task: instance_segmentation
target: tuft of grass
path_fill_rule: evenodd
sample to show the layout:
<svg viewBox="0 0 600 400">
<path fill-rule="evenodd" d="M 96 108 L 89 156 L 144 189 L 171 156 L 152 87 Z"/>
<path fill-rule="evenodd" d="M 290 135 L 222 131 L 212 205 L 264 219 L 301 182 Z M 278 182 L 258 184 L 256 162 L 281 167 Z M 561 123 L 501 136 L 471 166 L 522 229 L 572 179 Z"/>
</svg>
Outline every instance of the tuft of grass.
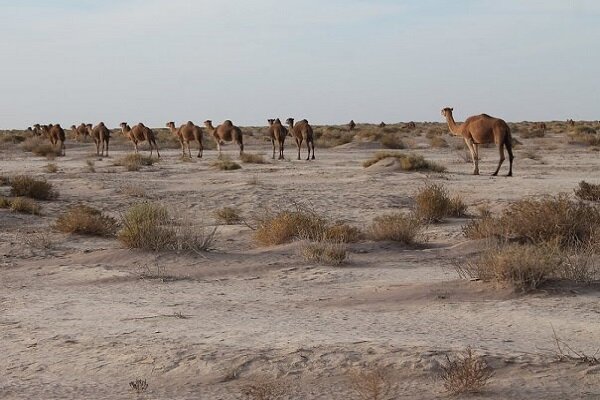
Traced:
<svg viewBox="0 0 600 400">
<path fill-rule="evenodd" d="M 309 242 L 303 243 L 299 249 L 300 253 L 306 261 L 314 262 L 333 266 L 342 264 L 347 259 L 347 249 L 344 243 L 332 241 L 325 239 Z"/>
<path fill-rule="evenodd" d="M 254 238 L 257 243 L 264 246 L 277 245 L 290 242 L 293 240 L 301 237 L 308 240 L 317 240 L 322 237 L 329 225 L 328 220 L 315 212 L 304 208 L 299 207 L 293 211 L 283 211 L 273 215 L 268 214 L 259 218 L 258 226 L 254 233 Z"/>
<path fill-rule="evenodd" d="M 140 185 L 134 184 L 127 184 L 123 186 L 122 186 L 120 190 L 120 193 L 131 197 L 142 198 L 146 197 L 147 193 L 144 187 Z"/>
<path fill-rule="evenodd" d="M 134 154 L 129 154 L 116 160 L 114 163 L 115 166 L 124 166 L 127 171 L 139 171 L 142 166 L 150 166 L 154 164 L 155 160 L 151 157 L 142 155 L 138 153 L 132 153 Z"/>
<path fill-rule="evenodd" d="M 45 170 L 49 173 L 54 173 L 58 172 L 58 167 L 57 165 L 53 163 L 50 163 L 45 166 Z"/>
<path fill-rule="evenodd" d="M 576 196 L 580 199 L 590 201 L 600 202 L 600 184 L 591 184 L 584 181 L 580 181 L 578 188 L 574 190 Z"/>
<path fill-rule="evenodd" d="M 9 207 L 13 212 L 17 212 L 25 214 L 37 215 L 41 215 L 41 209 L 39 205 L 38 205 L 31 199 L 23 197 L 17 197 L 9 201 L 10 204 Z"/>
<path fill-rule="evenodd" d="M 348 373 L 348 379 L 354 395 L 352 398 L 363 400 L 385 400 L 391 398 L 395 383 L 393 378 L 389 371 L 381 367 L 375 367 L 373 368 L 366 368 L 363 370 L 353 370 Z"/>
<path fill-rule="evenodd" d="M 405 143 L 402 141 L 400 137 L 396 134 L 386 133 L 388 134 L 383 134 L 381 137 L 380 142 L 382 146 L 388 149 L 405 149 L 406 147 Z"/>
<path fill-rule="evenodd" d="M 239 224 L 242 220 L 239 209 L 232 207 L 224 207 L 219 209 L 214 212 L 215 218 L 220 222 L 227 225 L 234 225 Z"/>
<path fill-rule="evenodd" d="M 447 189 L 442 185 L 436 184 L 427 184 L 426 186 L 418 190 L 415 200 L 415 215 L 420 219 L 426 222 L 439 222 L 448 217 L 464 217 L 467 207 L 462 200 L 460 196 L 456 196 L 450 199 Z"/>
<path fill-rule="evenodd" d="M 267 163 L 267 162 L 262 154 L 242 153 L 240 157 L 240 160 L 244 163 L 259 164 L 263 164 Z"/>
<path fill-rule="evenodd" d="M 95 171 L 95 162 L 92 160 L 88 159 L 87 161 L 86 159 L 86 171 L 92 173 L 96 172 Z"/>
<path fill-rule="evenodd" d="M 364 162 L 362 166 L 366 168 L 386 158 L 394 157 L 400 161 L 400 169 L 406 171 L 418 171 L 445 172 L 446 168 L 436 163 L 426 160 L 423 156 L 416 154 L 408 154 L 397 152 L 377 152 L 374 157 Z"/>
<path fill-rule="evenodd" d="M 441 377 L 445 390 L 454 395 L 480 392 L 488 383 L 493 376 L 493 370 L 489 368 L 483 358 L 475 354 L 469 346 L 467 349 L 453 359 L 446 355 L 446 363 L 441 366 L 442 370 Z"/>
<path fill-rule="evenodd" d="M 338 222 L 331 225 L 327 226 L 323 234 L 323 239 L 325 240 L 337 242 L 342 243 L 355 243 L 361 240 L 364 236 L 361 230 L 355 227 L 342 222 Z"/>
<path fill-rule="evenodd" d="M 65 233 L 73 233 L 78 234 L 109 237 L 114 236 L 117 230 L 117 223 L 115 219 L 105 215 L 99 210 L 89 206 L 83 205 L 77 205 L 71 207 L 65 212 L 59 216 L 54 226 L 56 230 Z"/>
<path fill-rule="evenodd" d="M 368 228 L 367 233 L 367 237 L 374 241 L 393 241 L 408 245 L 415 245 L 424 239 L 422 233 L 424 226 L 420 220 L 411 215 L 407 215 L 402 213 L 392 213 L 376 217 Z"/>
<path fill-rule="evenodd" d="M 27 175 L 20 175 L 10 179 L 11 193 L 12 196 L 21 197 L 27 197 L 39 200 L 50 200 L 58 197 L 58 192 L 53 189 L 52 185 L 43 179 L 36 179 Z"/>
<path fill-rule="evenodd" d="M 31 137 L 26 139 L 22 144 L 21 142 L 21 147 L 24 151 L 33 153 L 33 154 L 50 158 L 56 157 L 59 153 L 56 148 L 51 145 L 48 141 L 41 137 Z"/>
<path fill-rule="evenodd" d="M 590 133 L 585 131 L 578 131 L 577 129 L 573 132 L 569 133 L 570 140 L 569 141 L 570 144 L 577 144 L 587 146 L 600 146 L 600 135 L 594 133 Z M 579 126 L 575 128 L 580 128 Z M 580 127 L 583 128 L 585 127 Z"/>
<path fill-rule="evenodd" d="M 248 400 L 282 400 L 288 397 L 292 390 L 290 383 L 284 380 L 263 376 L 259 377 L 253 377 L 249 382 L 242 386 L 241 393 L 244 398 Z"/>
<path fill-rule="evenodd" d="M 148 388 L 148 384 L 146 380 L 147 379 L 137 379 L 134 381 L 129 382 L 130 389 L 134 391 L 138 394 L 141 394 L 145 392 Z"/>
<path fill-rule="evenodd" d="M 430 146 L 433 148 L 444 148 L 449 147 L 449 146 L 446 140 L 442 137 L 438 136 L 433 136 L 435 137 L 430 138 L 429 143 L 430 141 Z"/>
<path fill-rule="evenodd" d="M 9 198 L 2 196 L 0 196 L 0 208 L 5 209 L 6 209 L 10 208 L 11 204 L 11 200 Z"/>
<path fill-rule="evenodd" d="M 537 129 L 534 129 L 530 130 L 524 130 L 520 132 L 519 131 L 519 136 L 523 139 L 537 138 L 541 138 L 545 136 L 545 134 L 543 130 Z"/>
<path fill-rule="evenodd" d="M 224 156 L 219 159 L 212 162 L 211 165 L 214 168 L 227 171 L 241 169 L 242 167 L 237 163 L 231 160 L 229 157 Z"/>
<path fill-rule="evenodd" d="M 592 135 L 597 133 L 596 129 L 593 127 L 585 125 L 579 125 L 574 128 L 574 132 L 577 134 L 585 134 Z"/>
</svg>

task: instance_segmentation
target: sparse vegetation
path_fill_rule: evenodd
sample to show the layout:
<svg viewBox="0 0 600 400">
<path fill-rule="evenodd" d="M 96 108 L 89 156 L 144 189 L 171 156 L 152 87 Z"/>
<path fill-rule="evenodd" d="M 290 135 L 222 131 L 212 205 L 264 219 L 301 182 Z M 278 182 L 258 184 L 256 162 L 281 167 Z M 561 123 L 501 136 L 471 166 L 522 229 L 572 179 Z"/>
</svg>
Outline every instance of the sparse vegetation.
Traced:
<svg viewBox="0 0 600 400">
<path fill-rule="evenodd" d="M 262 154 L 254 154 L 245 152 L 241 154 L 240 159 L 243 163 L 258 164 L 263 164 L 267 163 L 267 162 Z"/>
<path fill-rule="evenodd" d="M 323 239 L 325 240 L 337 242 L 342 243 L 354 243 L 359 241 L 363 238 L 363 234 L 360 229 L 345 223 L 338 222 L 328 226 L 323 233 Z"/>
<path fill-rule="evenodd" d="M 127 184 L 123 186 L 122 186 L 119 192 L 127 196 L 138 198 L 142 198 L 147 196 L 147 193 L 143 186 L 135 184 Z"/>
<path fill-rule="evenodd" d="M 228 157 L 226 156 L 222 156 L 221 158 L 212 162 L 211 165 L 214 168 L 221 170 L 229 171 L 234 170 L 241 169 L 242 167 L 237 163 L 233 161 Z"/>
<path fill-rule="evenodd" d="M 219 209 L 214 212 L 215 218 L 220 222 L 229 225 L 234 225 L 240 223 L 242 220 L 239 209 L 232 207 L 224 207 Z"/>
<path fill-rule="evenodd" d="M 584 181 L 580 181 L 578 188 L 575 189 L 575 195 L 580 199 L 589 201 L 600 202 L 600 184 L 591 184 Z"/>
<path fill-rule="evenodd" d="M 449 147 L 448 143 L 447 142 L 443 137 L 435 136 L 429 140 L 431 148 L 444 148 Z"/>
<path fill-rule="evenodd" d="M 117 229 L 117 223 L 115 219 L 104 214 L 99 209 L 84 205 L 77 205 L 71 207 L 65 212 L 59 216 L 54 226 L 59 231 L 65 233 L 101 236 L 114 236 Z"/>
<path fill-rule="evenodd" d="M 368 228 L 367 237 L 374 241 L 393 241 L 408 245 L 414 245 L 424 240 L 422 233 L 424 226 L 420 220 L 411 215 L 407 215 L 402 213 L 393 213 L 376 217 Z"/>
<path fill-rule="evenodd" d="M 55 158 L 59 153 L 56 148 L 51 145 L 47 140 L 42 137 L 31 137 L 26 139 L 22 144 L 21 142 L 21 147 L 24 151 L 33 153 L 33 154 L 50 158 Z"/>
<path fill-rule="evenodd" d="M 11 199 L 1 196 L 0 197 L 0 208 L 9 209 L 14 212 L 26 214 L 37 215 L 41 215 L 41 207 L 32 200 L 28 198 L 22 197 L 18 197 Z"/>
<path fill-rule="evenodd" d="M 400 163 L 400 169 L 406 171 L 422 171 L 441 172 L 445 172 L 446 168 L 433 162 L 426 160 L 423 156 L 416 154 L 409 154 L 398 152 L 377 152 L 374 157 L 364 162 L 362 166 L 366 168 L 386 158 L 396 158 Z"/>
<path fill-rule="evenodd" d="M 443 185 L 435 184 L 428 184 L 419 190 L 415 197 L 415 207 L 414 211 L 416 216 L 420 219 L 426 222 L 439 222 L 448 217 L 464 217 L 467 207 L 462 200 L 460 196 L 456 196 L 450 199 L 448 191 Z"/>
<path fill-rule="evenodd" d="M 407 147 L 406 146 L 400 137 L 396 134 L 385 134 L 381 136 L 380 142 L 382 146 L 388 149 L 404 149 Z"/>
<path fill-rule="evenodd" d="M 475 354 L 469 346 L 462 354 L 458 355 L 453 359 L 446 355 L 446 363 L 442 365 L 442 371 L 441 378 L 443 381 L 444 387 L 450 394 L 455 395 L 480 392 L 488 383 L 493 376 L 493 370 L 489 368 L 483 358 Z"/>
<path fill-rule="evenodd" d="M 264 376 L 252 377 L 249 382 L 242 386 L 241 393 L 247 400 L 281 400 L 287 397 L 291 391 L 290 383 L 284 380 L 272 378 Z"/>
<path fill-rule="evenodd" d="M 254 233 L 254 238 L 258 244 L 268 246 L 286 243 L 301 237 L 308 240 L 317 240 L 322 237 L 329 226 L 328 220 L 324 217 L 311 210 L 302 207 L 298 207 L 293 211 L 283 211 L 276 214 L 272 214 L 268 213 L 258 218 L 258 226 Z"/>
<path fill-rule="evenodd" d="M 360 400 L 388 400 L 392 394 L 395 383 L 391 374 L 389 371 L 381 367 L 375 367 L 362 370 L 353 370 L 348 373 L 349 382 L 354 394 L 353 398 Z"/>
<path fill-rule="evenodd" d="M 45 166 L 45 168 L 46 172 L 51 173 L 55 173 L 58 171 L 58 167 L 57 165 L 53 163 L 50 163 Z"/>
<path fill-rule="evenodd" d="M 545 132 L 543 130 L 539 129 L 533 129 L 531 130 L 523 130 L 519 132 L 519 136 L 523 139 L 537 138 L 541 138 L 545 136 Z"/>
<path fill-rule="evenodd" d="M 87 161 L 86 159 L 86 171 L 90 173 L 94 173 L 95 171 L 95 162 L 92 160 L 88 159 Z M 127 168 L 129 170 L 130 170 L 128 166 Z"/>
<path fill-rule="evenodd" d="M 145 392 L 148 388 L 148 384 L 146 380 L 147 379 L 137 379 L 134 381 L 129 382 L 129 384 L 130 388 L 138 394 L 141 394 Z"/>
<path fill-rule="evenodd" d="M 151 157 L 142 155 L 138 153 L 132 153 L 134 154 L 129 154 L 116 160 L 114 163 L 115 166 L 124 166 L 127 171 L 139 171 L 142 166 L 151 166 L 156 161 Z"/>
<path fill-rule="evenodd" d="M 52 185 L 43 179 L 37 179 L 27 175 L 20 175 L 10 179 L 11 193 L 12 196 L 21 197 L 27 197 L 39 200 L 50 200 L 58 197 L 58 192 L 53 189 Z"/>
</svg>

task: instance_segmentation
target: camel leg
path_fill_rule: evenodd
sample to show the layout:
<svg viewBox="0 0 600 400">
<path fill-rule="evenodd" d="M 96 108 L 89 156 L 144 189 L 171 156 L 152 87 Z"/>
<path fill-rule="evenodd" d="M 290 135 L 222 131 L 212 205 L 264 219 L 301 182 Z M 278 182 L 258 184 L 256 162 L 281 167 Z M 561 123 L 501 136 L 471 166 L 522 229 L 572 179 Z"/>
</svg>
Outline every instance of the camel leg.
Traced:
<svg viewBox="0 0 600 400">
<path fill-rule="evenodd" d="M 282 141 L 280 141 L 280 153 L 279 158 L 280 160 L 284 160 L 284 142 Z"/>
<path fill-rule="evenodd" d="M 508 153 L 509 157 L 509 171 L 507 175 L 507 177 L 508 177 L 512 176 L 512 172 L 513 162 L 514 158 L 512 150 L 512 145 L 511 138 L 508 138 L 505 143 L 506 149 Z"/>
<path fill-rule="evenodd" d="M 475 152 L 474 144 L 469 140 L 465 139 L 465 141 L 468 147 L 472 157 L 472 160 L 474 167 L 473 175 L 479 175 L 478 161 L 478 157 L 476 153 Z"/>
<path fill-rule="evenodd" d="M 306 140 L 307 149 L 308 153 L 307 154 L 307 159 L 305 160 L 309 161 L 310 160 L 311 150 L 310 141 L 308 140 Z"/>
<path fill-rule="evenodd" d="M 296 141 L 298 148 L 298 155 L 297 159 L 300 160 L 301 158 L 301 154 L 300 156 L 302 141 L 301 139 L 296 139 Z"/>
<path fill-rule="evenodd" d="M 497 176 L 500 169 L 505 159 L 504 148 L 504 144 L 502 143 L 501 142 L 498 146 L 499 153 L 500 159 L 499 157 L 499 162 L 497 168 L 493 174 L 491 175 L 493 176 Z"/>
<path fill-rule="evenodd" d="M 314 145 L 314 141 L 311 141 L 312 154 L 312 158 L 314 161 L 315 157 L 314 150 L 315 150 Z"/>
<path fill-rule="evenodd" d="M 137 142 L 134 142 L 134 146 L 135 154 L 139 154 L 137 153 L 139 152 Z"/>
<path fill-rule="evenodd" d="M 157 158 L 160 158 L 161 157 L 159 152 L 159 148 L 155 140 L 152 141 L 154 142 L 152 142 L 156 150 L 157 154 Z"/>
<path fill-rule="evenodd" d="M 190 143 L 188 140 L 187 145 L 188 151 L 188 155 L 191 161 L 191 152 Z"/>
<path fill-rule="evenodd" d="M 218 140 L 217 142 L 218 158 L 220 159 L 222 155 L 220 142 Z"/>
<path fill-rule="evenodd" d="M 244 148 L 243 142 L 240 141 L 239 143 L 240 151 L 240 157 L 243 154 Z"/>
<path fill-rule="evenodd" d="M 203 154 L 203 147 L 201 139 L 199 141 L 198 139 L 199 146 L 198 153 L 197 157 L 200 158 L 202 158 Z"/>
<path fill-rule="evenodd" d="M 276 153 L 275 146 L 275 141 L 272 137 L 271 142 L 272 140 L 272 159 L 275 159 L 275 151 Z"/>
</svg>

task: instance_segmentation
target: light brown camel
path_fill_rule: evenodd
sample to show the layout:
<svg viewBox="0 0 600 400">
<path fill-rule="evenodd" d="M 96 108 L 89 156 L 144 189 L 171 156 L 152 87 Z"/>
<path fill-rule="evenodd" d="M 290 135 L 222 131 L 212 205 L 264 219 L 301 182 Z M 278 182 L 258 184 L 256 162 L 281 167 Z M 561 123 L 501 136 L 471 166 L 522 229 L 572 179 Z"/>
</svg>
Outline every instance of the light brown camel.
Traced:
<svg viewBox="0 0 600 400">
<path fill-rule="evenodd" d="M 88 125 L 84 124 L 86 123 L 82 123 L 78 126 L 72 125 L 70 128 L 74 135 L 74 137 L 78 142 L 80 139 L 80 137 L 85 139 L 86 136 L 90 135 L 90 133 L 88 129 Z"/>
<path fill-rule="evenodd" d="M 234 142 L 239 145 L 240 151 L 240 157 L 243 153 L 244 148 L 243 141 L 243 135 L 241 129 L 236 126 L 229 120 L 224 121 L 221 125 L 219 125 L 215 128 L 212 124 L 212 120 L 205 120 L 204 124 L 216 142 L 219 155 L 220 158 L 221 154 L 221 146 L 226 142 Z"/>
<path fill-rule="evenodd" d="M 355 129 L 356 125 L 356 124 L 352 119 L 348 124 L 349 131 L 353 131 Z"/>
<path fill-rule="evenodd" d="M 572 127 L 575 126 L 575 121 L 572 119 L 567 119 L 567 124 Z"/>
<path fill-rule="evenodd" d="M 268 120 L 269 124 L 269 135 L 271 139 L 273 151 L 272 159 L 275 159 L 276 148 L 275 144 L 277 143 L 279 150 L 279 155 L 278 159 L 283 161 L 284 157 L 284 145 L 285 139 L 288 134 L 288 130 L 282 124 L 279 118 L 275 119 L 276 120 L 270 119 Z"/>
<path fill-rule="evenodd" d="M 507 176 L 512 176 L 513 157 L 512 146 L 512 138 L 510 129 L 504 120 L 492 117 L 486 114 L 483 114 L 469 117 L 464 123 L 457 125 L 452 114 L 453 108 L 445 108 L 440 112 L 446 119 L 451 133 L 455 135 L 463 137 L 471 153 L 474 166 L 473 174 L 478 176 L 479 172 L 478 161 L 479 161 L 478 146 L 480 144 L 494 143 L 498 146 L 500 158 L 497 168 L 493 174 L 493 177 L 497 175 L 505 158 L 504 147 L 508 153 L 510 165 Z"/>
<path fill-rule="evenodd" d="M 110 131 L 102 121 L 91 130 L 90 135 L 93 139 L 96 145 L 97 155 L 104 156 L 104 149 L 106 149 L 106 157 L 110 156 L 109 155 L 109 151 Z M 87 131 L 88 126 L 86 126 Z"/>
<path fill-rule="evenodd" d="M 541 122 L 537 124 L 537 128 L 543 132 L 541 133 L 545 133 L 547 129 L 547 125 L 543 122 Z"/>
<path fill-rule="evenodd" d="M 45 133 L 44 132 L 42 128 L 41 125 L 36 123 L 36 124 L 33 125 L 33 132 L 35 136 L 41 136 Z"/>
<path fill-rule="evenodd" d="M 300 155 L 302 142 L 305 141 L 307 145 L 308 153 L 306 161 L 311 159 L 311 148 L 312 150 L 312 159 L 315 159 L 314 150 L 313 130 L 312 128 L 306 119 L 304 119 L 294 124 L 294 118 L 288 118 L 286 121 L 289 127 L 289 134 L 294 137 L 298 148 L 298 160 L 302 159 Z"/>
<path fill-rule="evenodd" d="M 52 124 L 48 125 L 44 125 L 41 127 L 43 131 L 45 136 L 49 139 L 53 146 L 59 145 L 59 155 L 66 156 L 65 141 L 65 133 L 62 127 L 58 124 Z"/>
<path fill-rule="evenodd" d="M 139 153 L 138 146 L 138 142 L 148 141 L 150 148 L 150 156 L 152 156 L 153 148 L 155 148 L 159 159 L 160 155 L 154 132 L 150 128 L 146 127 L 143 123 L 139 123 L 132 128 L 125 122 L 122 122 L 120 125 L 122 132 L 134 145 L 135 153 Z"/>
<path fill-rule="evenodd" d="M 409 129 L 413 130 L 411 129 L 416 129 L 416 125 L 415 122 L 411 121 L 405 125 L 405 128 Z"/>
<path fill-rule="evenodd" d="M 385 128 L 386 126 L 386 125 L 383 121 L 378 125 L 379 127 L 380 128 Z"/>
<path fill-rule="evenodd" d="M 171 133 L 179 139 L 181 146 L 182 154 L 184 158 L 186 156 L 185 147 L 187 146 L 188 151 L 188 155 L 191 159 L 190 141 L 198 141 L 198 152 L 197 157 L 202 158 L 203 153 L 202 132 L 201 128 L 190 121 L 178 128 L 175 127 L 175 123 L 171 121 L 166 124 L 166 127 L 170 129 Z"/>
</svg>

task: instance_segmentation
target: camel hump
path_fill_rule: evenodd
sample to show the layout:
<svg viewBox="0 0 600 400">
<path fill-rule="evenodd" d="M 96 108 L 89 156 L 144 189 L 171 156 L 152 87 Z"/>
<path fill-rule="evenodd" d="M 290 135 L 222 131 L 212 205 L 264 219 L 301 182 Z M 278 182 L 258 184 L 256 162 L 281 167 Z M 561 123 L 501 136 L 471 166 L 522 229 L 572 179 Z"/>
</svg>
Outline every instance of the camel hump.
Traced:
<svg viewBox="0 0 600 400">
<path fill-rule="evenodd" d="M 187 121 L 187 125 L 190 126 L 195 126 L 195 124 L 191 121 Z"/>
<path fill-rule="evenodd" d="M 233 124 L 231 120 L 225 120 L 222 125 L 227 126 L 233 126 Z"/>
<path fill-rule="evenodd" d="M 487 114 L 483 113 L 484 114 L 480 114 L 481 117 L 488 118 L 493 118 L 493 117 Z"/>
</svg>

